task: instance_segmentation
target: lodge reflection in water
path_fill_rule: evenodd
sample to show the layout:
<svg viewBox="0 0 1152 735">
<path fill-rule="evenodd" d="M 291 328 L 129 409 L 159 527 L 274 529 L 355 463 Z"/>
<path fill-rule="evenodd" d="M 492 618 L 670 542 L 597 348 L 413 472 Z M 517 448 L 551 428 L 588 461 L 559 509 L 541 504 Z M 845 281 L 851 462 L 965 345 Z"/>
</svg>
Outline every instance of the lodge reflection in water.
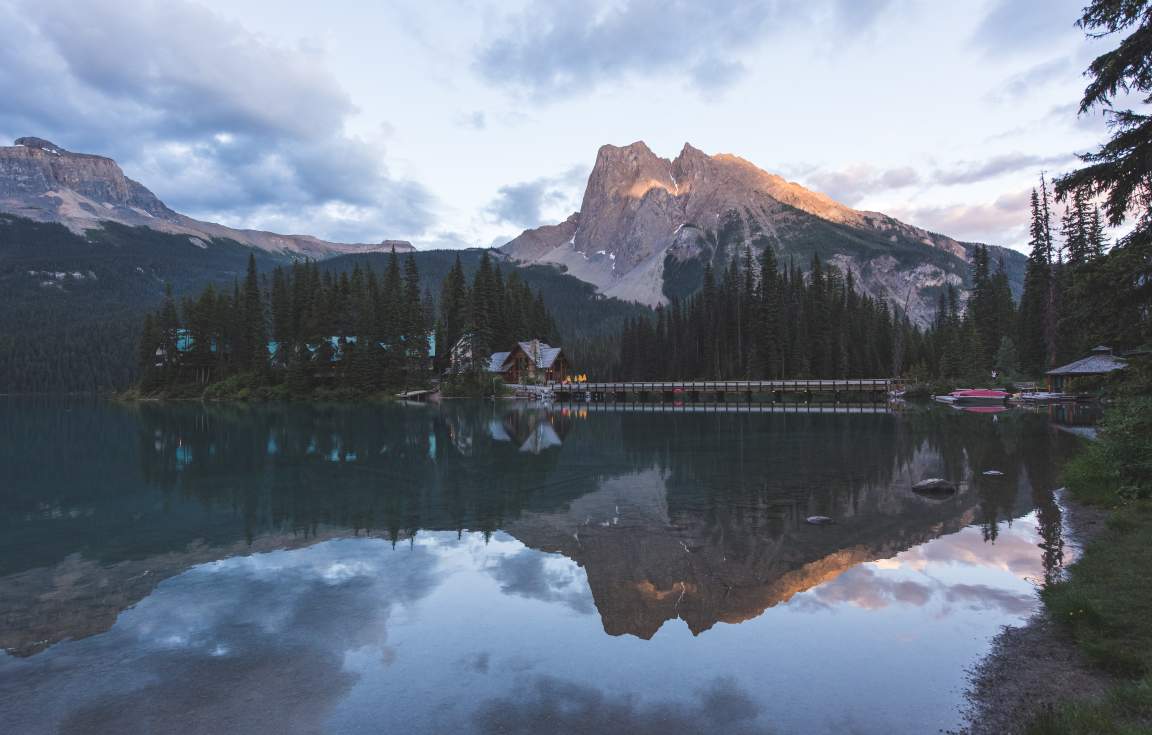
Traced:
<svg viewBox="0 0 1152 735">
<path fill-rule="evenodd" d="M 79 488 L 94 481 L 84 463 L 52 470 L 64 474 L 61 496 L 45 509 L 34 477 L 22 478 L 4 513 L 23 552 L 5 556 L 1 611 L 60 623 L 8 627 L 3 646 L 28 655 L 59 639 L 106 630 L 120 610 L 148 594 L 159 581 L 198 563 L 251 550 L 299 546 L 346 534 L 381 536 L 395 543 L 426 531 L 504 531 L 535 550 L 561 553 L 584 568 L 605 632 L 649 638 L 667 621 L 679 618 L 697 635 L 718 623 L 744 621 L 864 562 L 887 558 L 933 538 L 976 524 L 987 542 L 994 541 L 1001 522 L 1037 510 L 1045 575 L 1052 575 L 1062 562 L 1060 511 L 1053 498 L 1056 466 L 1074 438 L 1050 430 L 1044 417 L 1015 411 L 993 417 L 934 410 L 875 415 L 702 413 L 667 416 L 464 402 L 432 406 L 323 407 L 161 406 L 85 409 L 69 420 L 69 435 L 97 455 L 110 430 L 136 433 L 136 465 L 116 463 L 113 476 L 99 478 L 103 492 L 68 499 L 69 472 Z M 69 598 L 43 594 L 44 568 L 75 563 L 76 552 L 97 563 L 78 575 L 94 575 L 91 587 L 75 584 L 91 607 L 87 616 L 58 614 Z M 921 497 L 910 486 L 926 476 L 957 480 L 960 492 L 944 498 Z M 70 535 L 41 534 L 66 512 Z M 810 527 L 803 518 L 817 514 L 837 518 L 833 527 Z M 36 452 L 13 434 L 12 452 Z M 105 600 L 93 587 L 117 590 Z M 992 467 L 1004 475 L 983 476 Z"/>
</svg>

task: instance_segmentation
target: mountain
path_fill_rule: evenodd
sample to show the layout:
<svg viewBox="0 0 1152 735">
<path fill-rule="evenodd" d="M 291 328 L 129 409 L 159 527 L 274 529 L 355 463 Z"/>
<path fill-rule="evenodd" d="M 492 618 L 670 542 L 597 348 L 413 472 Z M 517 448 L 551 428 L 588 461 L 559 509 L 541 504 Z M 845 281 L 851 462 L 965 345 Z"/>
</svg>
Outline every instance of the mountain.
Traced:
<svg viewBox="0 0 1152 735">
<path fill-rule="evenodd" d="M 210 283 L 229 290 L 242 280 L 251 254 L 262 274 L 291 261 L 288 255 L 256 249 L 227 238 L 194 243 L 189 236 L 106 221 L 81 235 L 58 223 L 46 223 L 0 213 L 0 393 L 107 391 L 126 387 L 135 377 L 135 346 L 144 312 L 157 308 L 168 284 L 178 298 L 197 293 Z M 507 278 L 513 270 L 544 298 L 560 329 L 564 346 L 580 353 L 580 341 L 619 330 L 625 321 L 648 310 L 644 307 L 603 297 L 592 286 L 547 266 L 525 266 L 500 258 L 497 265 Z M 438 297 L 441 280 L 459 256 L 469 279 L 478 267 L 483 250 L 419 251 L 414 253 L 423 288 Z M 382 274 L 390 255 L 377 252 L 361 252 L 324 259 L 322 268 L 337 273 L 370 266 Z"/>
<path fill-rule="evenodd" d="M 186 235 L 193 244 L 204 248 L 213 240 L 229 240 L 273 253 L 321 259 L 341 254 L 370 251 L 413 250 L 407 241 L 386 240 L 378 244 L 347 244 L 330 242 L 306 235 L 285 235 L 255 230 L 242 230 L 194 219 L 173 211 L 143 185 L 127 177 L 115 161 L 107 157 L 71 152 L 42 138 L 24 137 L 16 140 L 14 146 L 0 147 L 0 213 L 6 213 L 41 222 L 58 223 L 81 235 L 108 222 L 145 227 L 168 234 Z"/>
<path fill-rule="evenodd" d="M 656 156 L 642 140 L 627 146 L 602 145 L 588 180 L 580 210 L 562 223 L 528 230 L 500 249 L 520 262 L 554 264 L 609 295 L 654 306 L 695 292 L 700 287 L 705 262 L 721 267 L 748 245 L 758 254 L 766 247 L 774 248 L 779 259 L 807 268 L 814 254 L 853 274 L 862 290 L 904 308 L 915 321 L 925 325 L 934 313 L 939 293 L 948 282 L 962 287 L 967 281 L 973 245 L 909 225 L 881 213 L 855 210 L 764 170 L 733 154 L 708 155 L 686 143 L 674 161 Z M 1013 250 L 992 246 L 993 260 L 1002 259 L 1015 295 L 1020 295 L 1026 258 Z"/>
</svg>

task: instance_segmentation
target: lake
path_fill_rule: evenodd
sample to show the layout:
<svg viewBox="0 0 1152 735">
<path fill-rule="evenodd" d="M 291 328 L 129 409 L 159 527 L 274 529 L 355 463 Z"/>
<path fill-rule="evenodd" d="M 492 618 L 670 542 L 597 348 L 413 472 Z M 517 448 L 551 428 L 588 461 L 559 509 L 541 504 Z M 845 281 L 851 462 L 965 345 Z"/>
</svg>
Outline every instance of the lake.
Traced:
<svg viewBox="0 0 1152 735">
<path fill-rule="evenodd" d="M 535 407 L 515 402 L 448 401 L 440 405 L 284 405 L 118 404 L 93 400 L 0 398 L 0 732 L 9 733 L 672 733 L 928 733 L 961 726 L 967 677 L 1001 627 L 1022 622 L 1037 608 L 1036 587 L 1075 555 L 1063 538 L 1058 467 L 1083 441 L 1045 412 L 963 412 L 944 406 L 671 410 L 640 406 Z M 922 496 L 910 486 L 932 476 L 959 483 L 955 495 Z M 809 525 L 811 515 L 831 516 L 834 525 Z"/>
</svg>

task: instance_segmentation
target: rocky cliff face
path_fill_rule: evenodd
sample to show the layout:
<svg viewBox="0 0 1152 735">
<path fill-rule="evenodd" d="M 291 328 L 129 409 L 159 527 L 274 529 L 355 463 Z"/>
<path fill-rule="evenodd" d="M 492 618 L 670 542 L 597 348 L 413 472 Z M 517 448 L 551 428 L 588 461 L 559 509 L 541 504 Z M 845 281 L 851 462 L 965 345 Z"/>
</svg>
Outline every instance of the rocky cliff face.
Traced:
<svg viewBox="0 0 1152 735">
<path fill-rule="evenodd" d="M 13 147 L 0 147 L 0 211 L 38 221 L 60 223 L 81 234 L 105 221 L 150 228 L 174 234 L 188 234 L 195 244 L 206 246 L 211 239 L 228 239 L 272 252 L 322 258 L 345 253 L 412 249 L 411 243 L 390 239 L 376 245 L 333 243 L 309 236 L 279 234 L 254 230 L 240 230 L 190 218 L 173 211 L 143 185 L 125 176 L 118 164 L 110 158 L 71 152 L 42 138 L 24 137 L 16 140 Z"/>
<path fill-rule="evenodd" d="M 946 283 L 964 284 L 972 245 L 914 227 L 880 213 L 855 210 L 763 170 L 732 154 L 709 155 L 687 144 L 673 161 L 656 156 L 642 141 L 623 147 L 601 146 L 586 188 L 580 212 L 561 225 L 531 229 L 501 248 L 507 255 L 525 262 L 554 263 L 612 296 L 654 305 L 693 292 L 699 285 L 699 267 L 704 260 L 720 266 L 748 246 L 758 253 L 771 246 L 779 256 L 806 268 L 814 254 L 854 273 L 863 290 L 905 307 L 913 318 L 923 323 L 932 316 L 939 291 Z M 1014 287 L 1019 288 L 1022 278 L 1024 255 L 997 247 L 995 255 L 1003 256 Z"/>
</svg>

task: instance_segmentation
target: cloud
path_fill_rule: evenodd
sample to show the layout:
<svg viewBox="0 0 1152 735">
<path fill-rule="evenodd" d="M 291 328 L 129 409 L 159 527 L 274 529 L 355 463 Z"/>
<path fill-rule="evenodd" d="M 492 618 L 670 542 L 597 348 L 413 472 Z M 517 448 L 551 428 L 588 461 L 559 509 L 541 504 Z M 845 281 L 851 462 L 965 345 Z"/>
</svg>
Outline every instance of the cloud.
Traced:
<svg viewBox="0 0 1152 735">
<path fill-rule="evenodd" d="M 911 167 L 903 167 L 884 170 L 878 170 L 868 165 L 859 165 L 840 170 L 818 171 L 808 174 L 805 178 L 814 188 L 845 204 L 852 205 L 872 193 L 915 185 L 920 182 L 920 175 Z"/>
<path fill-rule="evenodd" d="M 155 731 L 179 731 L 196 735 L 220 732 L 224 722 L 228 731 L 248 733 L 313 733 L 323 731 L 334 706 L 348 695 L 359 676 L 346 665 L 349 653 L 366 649 L 389 657 L 388 632 L 394 610 L 426 598 L 441 584 L 436 549 L 419 545 L 400 554 L 391 552 L 385 540 L 341 539 L 301 549 L 225 559 L 200 565 L 168 580 L 138 604 L 122 613 L 113 628 L 104 634 L 66 643 L 24 661 L 19 674 L 0 666 L 0 688 L 6 705 L 0 709 L 0 729 L 7 732 L 118 733 L 139 731 L 143 722 Z"/>
<path fill-rule="evenodd" d="M 816 3 L 751 0 L 715 0 L 706 4 L 684 0 L 631 0 L 595 6 L 554 0 L 536 3 L 521 13 L 503 18 L 494 36 L 476 52 L 474 68 L 487 82 L 521 91 L 540 101 L 591 91 L 605 81 L 627 76 L 679 77 L 706 96 L 721 93 L 744 75 L 743 57 L 756 51 L 771 35 L 799 25 L 818 25 L 837 34 L 859 33 L 877 20 L 888 0 L 828 0 Z"/>
<path fill-rule="evenodd" d="M 1062 166 L 1075 162 L 1075 157 L 1070 154 L 1062 154 L 1047 156 L 1015 152 L 993 156 L 983 161 L 963 162 L 947 168 L 937 169 L 934 175 L 934 181 L 939 184 L 948 185 L 975 183 L 1006 174 L 1016 173 L 1022 170 L 1034 172 L 1038 175 L 1041 170 L 1051 166 Z"/>
<path fill-rule="evenodd" d="M 945 615 L 953 604 L 969 609 L 996 609 L 1011 615 L 1025 615 L 1035 609 L 1036 599 L 1033 593 L 1002 588 L 983 584 L 947 583 L 926 574 L 921 575 L 915 580 L 889 576 L 877 566 L 867 565 L 852 568 L 830 582 L 820 586 L 796 600 L 798 610 L 817 611 L 847 604 L 864 609 L 874 610 L 896 605 L 923 607 L 936 600 Z"/>
<path fill-rule="evenodd" d="M 1015 152 L 993 156 L 983 161 L 966 161 L 940 167 L 924 176 L 911 166 L 882 169 L 867 165 L 856 165 L 837 170 L 816 170 L 798 174 L 805 183 L 842 203 L 854 205 L 869 195 L 919 185 L 957 185 L 977 183 L 1004 175 L 1018 173 L 1022 171 L 1039 174 L 1042 170 L 1070 166 L 1077 161 L 1071 153 L 1047 156 Z"/>
<path fill-rule="evenodd" d="M 475 111 L 459 113 L 456 117 L 455 122 L 458 127 L 467 128 L 479 131 L 487 128 L 487 117 L 484 111 L 476 110 Z"/>
<path fill-rule="evenodd" d="M 0 21 L 7 30 L 0 52 L 0 129 L 49 138 L 71 150 L 109 155 L 178 210 L 243 226 L 271 226 L 330 237 L 369 239 L 420 233 L 431 221 L 431 196 L 420 184 L 391 176 L 378 145 L 346 134 L 344 126 L 357 109 L 327 67 L 323 51 L 306 44 L 281 47 L 192 3 L 139 0 L 92 0 L 81 14 L 66 0 L 18 0 L 0 7 Z"/>
<path fill-rule="evenodd" d="M 758 723 L 763 708 L 734 680 L 727 677 L 718 678 L 696 693 L 695 701 L 679 702 L 666 701 L 643 703 L 636 696 L 625 693 L 606 693 L 594 687 L 549 676 L 537 676 L 514 697 L 495 697 L 479 706 L 475 718 L 478 730 L 483 733 L 628 733 L 632 735 L 653 735 L 667 733 L 769 733 L 770 729 Z"/>
<path fill-rule="evenodd" d="M 577 612 L 590 615 L 595 609 L 584 574 L 578 571 L 565 560 L 563 564 L 549 564 L 550 558 L 538 552 L 526 549 L 513 555 L 501 557 L 490 570 L 493 576 L 501 585 L 502 593 L 549 602 L 561 602 Z"/>
<path fill-rule="evenodd" d="M 926 604 L 934 594 L 933 585 L 907 580 L 896 580 L 877 574 L 867 565 L 850 569 L 831 582 L 816 588 L 813 592 L 813 596 L 828 605 L 847 603 L 866 609 L 882 609 L 894 602 L 920 607 Z"/>
<path fill-rule="evenodd" d="M 901 220 L 935 232 L 944 233 L 959 240 L 985 242 L 1007 246 L 1022 245 L 1029 215 L 1030 188 L 1002 195 L 991 203 L 975 204 L 933 205 L 908 208 L 891 208 L 889 214 Z"/>
<path fill-rule="evenodd" d="M 1028 51 L 1041 47 L 1049 48 L 1063 38 L 1082 38 L 1081 32 L 1075 25 L 1081 14 L 1083 0 L 994 0 L 970 39 L 973 44 L 992 56 L 1006 56 Z"/>
<path fill-rule="evenodd" d="M 1075 55 L 1062 56 L 1039 63 L 1009 77 L 988 96 L 990 100 L 996 102 L 1013 102 L 1022 98 L 1054 81 L 1077 78 L 1084 65 Z"/>
<path fill-rule="evenodd" d="M 578 209 L 588 171 L 584 166 L 576 166 L 556 176 L 550 176 L 503 186 L 484 211 L 496 221 L 526 228 L 541 225 L 548 214 L 563 216 Z"/>
</svg>

